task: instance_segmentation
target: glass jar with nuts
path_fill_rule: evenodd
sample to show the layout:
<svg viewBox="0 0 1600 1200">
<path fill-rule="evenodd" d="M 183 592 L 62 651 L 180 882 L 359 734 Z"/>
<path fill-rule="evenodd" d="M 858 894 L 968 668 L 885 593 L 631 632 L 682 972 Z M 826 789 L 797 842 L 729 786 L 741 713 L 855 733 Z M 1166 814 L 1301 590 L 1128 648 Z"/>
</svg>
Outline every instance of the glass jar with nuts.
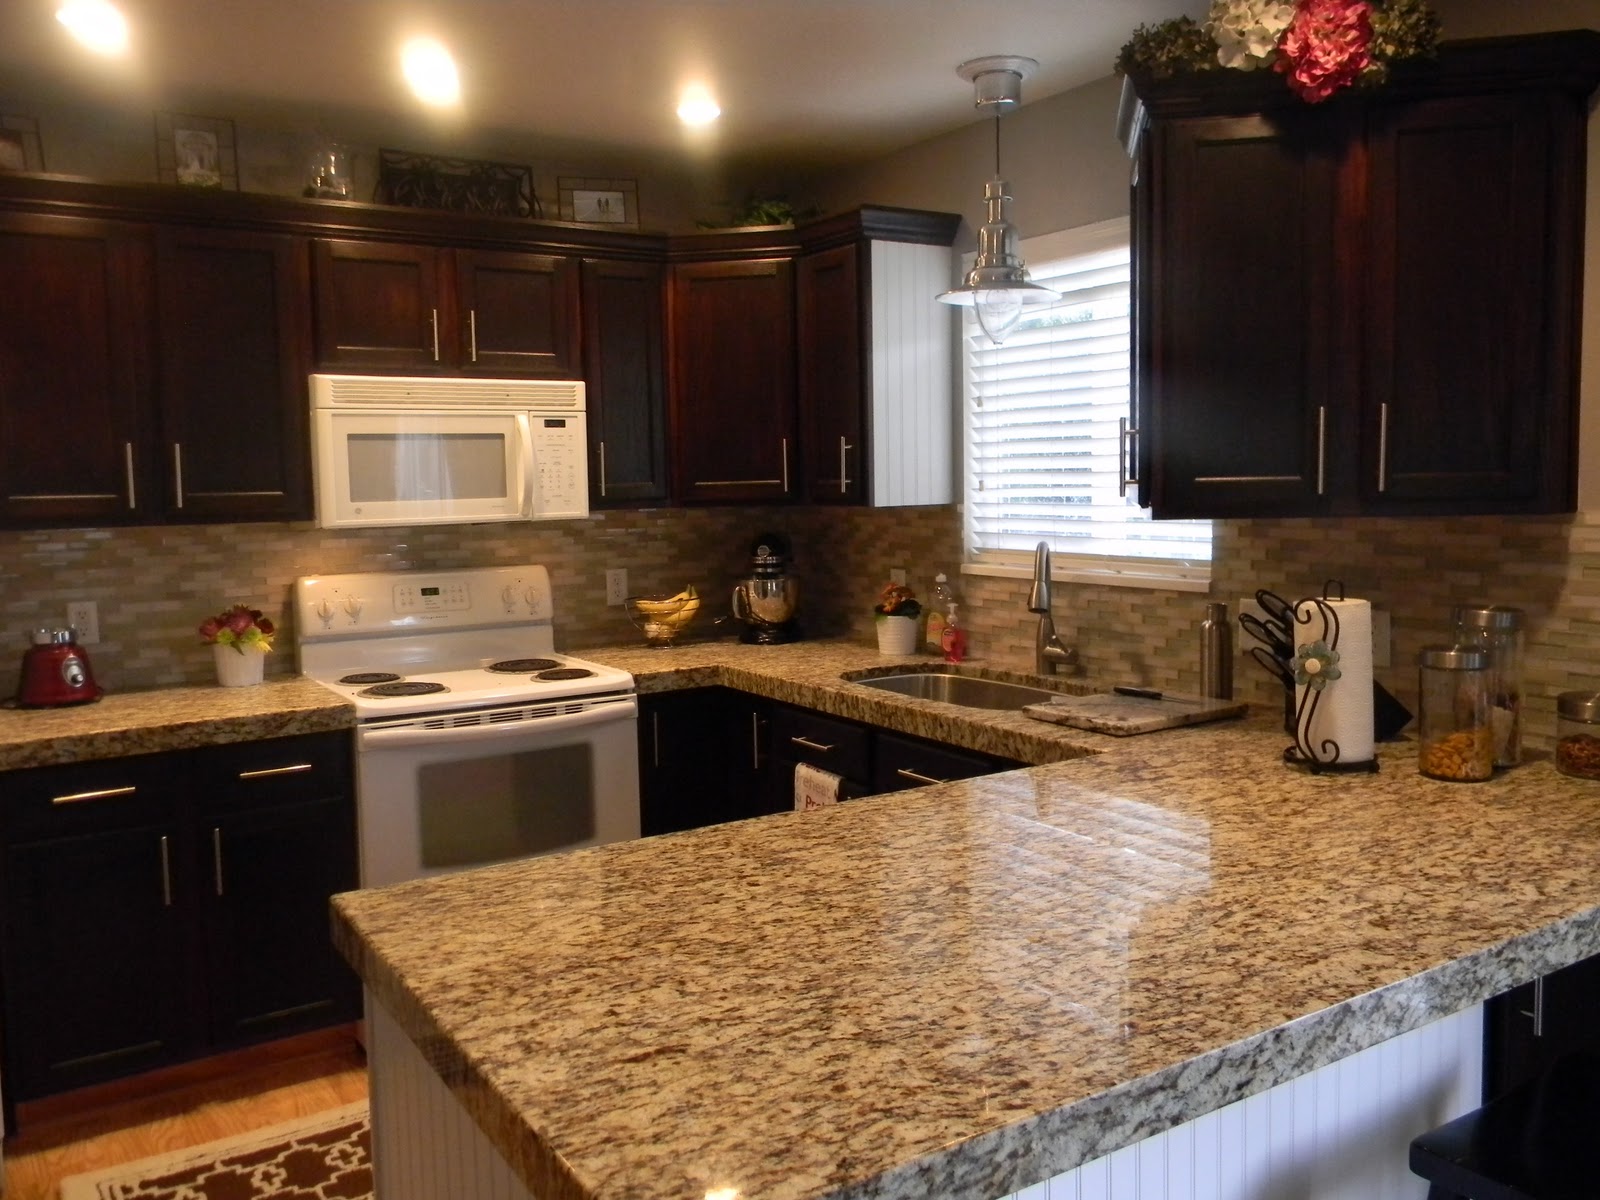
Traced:
<svg viewBox="0 0 1600 1200">
<path fill-rule="evenodd" d="M 1419 773 L 1431 778 L 1460 782 L 1482 781 L 1491 778 L 1495 763 L 1495 739 L 1490 714 L 1490 657 L 1486 649 L 1436 646 L 1423 649 L 1419 661 Z"/>
<path fill-rule="evenodd" d="M 1582 779 L 1600 779 L 1600 693 L 1580 691 L 1562 692 L 1557 699 L 1557 736 L 1555 752 L 1556 768 L 1563 774 Z"/>
</svg>

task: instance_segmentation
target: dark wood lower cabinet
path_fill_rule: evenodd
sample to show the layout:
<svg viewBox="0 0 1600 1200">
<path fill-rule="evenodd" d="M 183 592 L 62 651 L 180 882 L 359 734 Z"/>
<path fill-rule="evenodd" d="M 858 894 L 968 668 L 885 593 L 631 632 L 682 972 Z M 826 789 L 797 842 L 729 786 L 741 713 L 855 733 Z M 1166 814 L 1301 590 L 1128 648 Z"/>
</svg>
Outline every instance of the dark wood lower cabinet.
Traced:
<svg viewBox="0 0 1600 1200">
<path fill-rule="evenodd" d="M 0 815 L 0 896 L 6 913 L 0 943 L 6 1099 L 25 1100 L 355 1018 L 361 1009 L 358 982 L 331 947 L 327 907 L 331 894 L 357 886 L 357 864 L 349 739 L 346 734 L 321 734 L 9 773 L 0 784 L 8 802 Z"/>
<path fill-rule="evenodd" d="M 1595 956 L 1491 999 L 1485 1007 L 1485 1049 L 1484 1096 L 1487 1101 L 1535 1078 L 1559 1058 L 1576 1052 L 1600 1057 L 1600 956 Z"/>
<path fill-rule="evenodd" d="M 1024 764 L 886 731 L 849 720 L 723 688 L 708 688 L 640 696 L 640 775 L 643 832 L 648 836 L 793 809 L 795 767 L 803 762 L 840 775 L 842 801 L 1011 769 Z"/>
</svg>

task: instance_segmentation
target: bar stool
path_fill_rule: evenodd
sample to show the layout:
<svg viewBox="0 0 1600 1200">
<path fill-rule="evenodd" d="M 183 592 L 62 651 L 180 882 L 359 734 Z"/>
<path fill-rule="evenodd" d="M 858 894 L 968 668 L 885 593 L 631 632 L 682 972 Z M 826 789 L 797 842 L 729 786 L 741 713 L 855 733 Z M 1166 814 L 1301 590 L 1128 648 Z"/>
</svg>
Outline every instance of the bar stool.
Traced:
<svg viewBox="0 0 1600 1200">
<path fill-rule="evenodd" d="M 1566 1056 L 1555 1061 L 1544 1074 L 1481 1107 L 1412 1140 L 1408 1163 L 1412 1172 L 1431 1182 L 1427 1200 L 1593 1200 L 1600 1195 L 1600 1058 L 1587 1054 Z"/>
</svg>

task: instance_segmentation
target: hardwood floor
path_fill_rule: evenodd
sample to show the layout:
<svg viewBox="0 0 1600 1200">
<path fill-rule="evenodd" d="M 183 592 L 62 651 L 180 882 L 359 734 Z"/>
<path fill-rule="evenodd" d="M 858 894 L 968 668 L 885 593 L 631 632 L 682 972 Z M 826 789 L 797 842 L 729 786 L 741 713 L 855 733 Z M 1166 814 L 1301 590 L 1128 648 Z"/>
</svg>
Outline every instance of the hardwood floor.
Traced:
<svg viewBox="0 0 1600 1200">
<path fill-rule="evenodd" d="M 60 1178 L 232 1136 L 363 1099 L 367 1096 L 365 1056 L 348 1027 L 150 1076 L 19 1107 L 19 1132 L 5 1142 L 6 1200 L 57 1200 Z"/>
</svg>

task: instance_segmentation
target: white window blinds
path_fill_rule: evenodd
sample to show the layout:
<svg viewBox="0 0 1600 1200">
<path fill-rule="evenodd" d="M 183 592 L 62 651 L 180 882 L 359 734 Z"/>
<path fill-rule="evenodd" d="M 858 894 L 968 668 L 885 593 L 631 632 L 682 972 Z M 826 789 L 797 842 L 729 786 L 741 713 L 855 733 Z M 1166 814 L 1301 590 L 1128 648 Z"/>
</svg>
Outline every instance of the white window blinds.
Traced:
<svg viewBox="0 0 1600 1200">
<path fill-rule="evenodd" d="M 970 316 L 963 325 L 963 365 L 966 423 L 966 531 L 971 562 L 1013 565 L 1045 539 L 1057 553 L 1098 557 L 1098 571 L 1147 574 L 1159 561 L 1168 565 L 1159 573 L 1181 578 L 1196 563 L 1203 577 L 1210 559 L 1211 525 L 1206 521 L 1152 521 L 1131 495 L 1119 496 L 1119 419 L 1129 414 L 1131 300 L 1128 222 L 1120 219 L 1023 242 L 1031 279 L 1062 293 L 1061 302 L 1029 312 L 1003 345 L 994 345 Z"/>
</svg>

